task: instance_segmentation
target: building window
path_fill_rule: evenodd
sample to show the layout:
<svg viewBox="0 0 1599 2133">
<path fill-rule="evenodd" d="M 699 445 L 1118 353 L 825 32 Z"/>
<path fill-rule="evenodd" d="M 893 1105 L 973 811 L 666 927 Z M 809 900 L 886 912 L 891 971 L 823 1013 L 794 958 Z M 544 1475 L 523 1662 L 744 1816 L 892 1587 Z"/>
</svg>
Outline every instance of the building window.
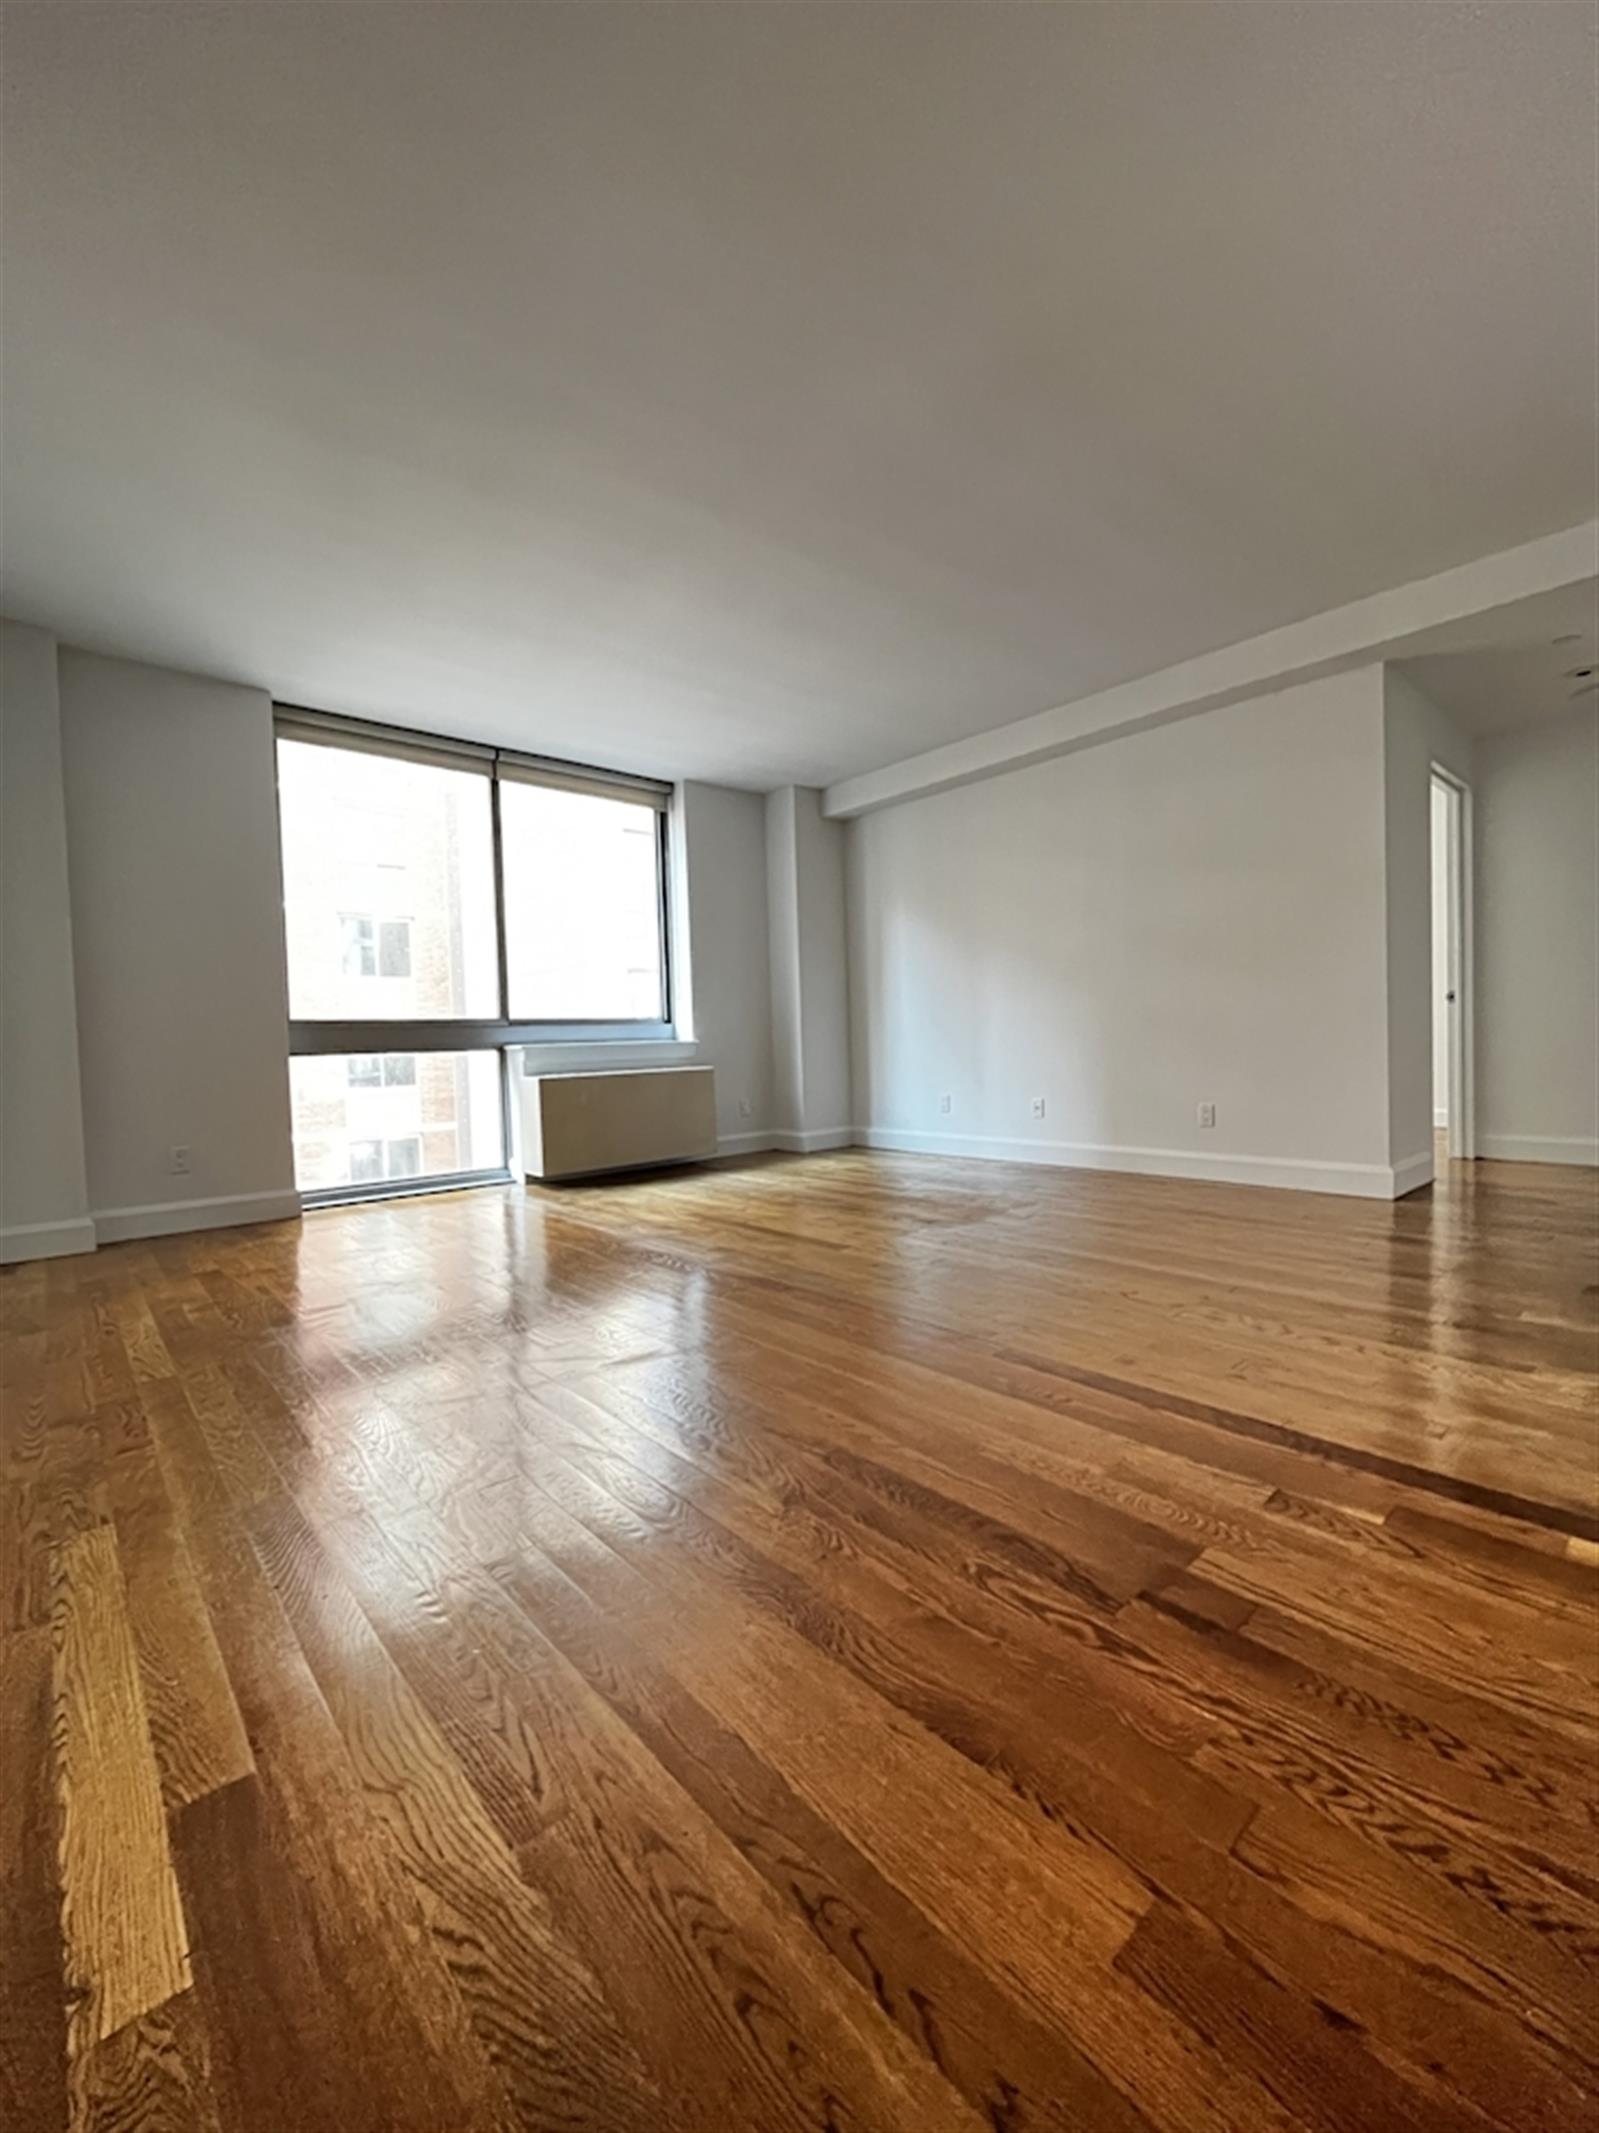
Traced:
<svg viewBox="0 0 1599 2133">
<path fill-rule="evenodd" d="M 374 922 L 370 917 L 342 914 L 340 919 L 342 950 L 342 974 L 349 978 L 373 977 L 377 971 L 377 952 Z"/>
<path fill-rule="evenodd" d="M 358 1140 L 349 1142 L 348 1155 L 348 1174 L 350 1182 L 359 1183 L 375 1182 L 383 1177 L 383 1144 L 377 1140 Z"/>
<path fill-rule="evenodd" d="M 397 1180 L 505 1175 L 504 1048 L 529 1043 L 672 1036 L 665 784 L 593 772 L 304 713 L 279 711 L 278 756 L 297 1183 L 311 1196 L 377 1188 Z"/>
<path fill-rule="evenodd" d="M 385 1145 L 385 1172 L 388 1179 L 414 1178 L 421 1174 L 422 1165 L 421 1142 L 416 1136 L 388 1141 Z"/>
<path fill-rule="evenodd" d="M 347 1084 L 351 1088 L 411 1087 L 415 1085 L 417 1076 L 416 1055 L 408 1053 L 346 1055 Z"/>
<path fill-rule="evenodd" d="M 408 978 L 412 975 L 411 954 L 411 930 L 409 920 L 383 920 L 379 926 L 379 974 L 385 978 Z"/>
</svg>

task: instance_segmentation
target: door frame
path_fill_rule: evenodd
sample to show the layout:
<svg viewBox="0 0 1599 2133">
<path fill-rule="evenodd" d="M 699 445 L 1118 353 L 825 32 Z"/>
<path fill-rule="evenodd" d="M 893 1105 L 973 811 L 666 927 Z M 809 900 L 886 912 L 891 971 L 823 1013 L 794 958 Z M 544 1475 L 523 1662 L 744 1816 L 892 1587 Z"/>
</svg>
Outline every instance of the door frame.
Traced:
<svg viewBox="0 0 1599 2133">
<path fill-rule="evenodd" d="M 1445 796 L 1446 963 L 1448 988 L 1453 994 L 1448 1021 L 1449 1158 L 1471 1160 L 1476 1156 L 1473 907 L 1473 798 L 1470 786 L 1441 763 L 1431 763 L 1431 781 Z"/>
</svg>

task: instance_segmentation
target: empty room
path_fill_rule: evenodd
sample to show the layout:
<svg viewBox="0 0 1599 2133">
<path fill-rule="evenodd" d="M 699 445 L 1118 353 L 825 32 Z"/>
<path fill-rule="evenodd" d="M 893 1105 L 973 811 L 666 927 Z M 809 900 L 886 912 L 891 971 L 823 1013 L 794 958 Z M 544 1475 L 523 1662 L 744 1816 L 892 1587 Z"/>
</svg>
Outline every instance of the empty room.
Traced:
<svg viewBox="0 0 1599 2133">
<path fill-rule="evenodd" d="M 1594 0 L 0 0 L 0 2121 L 9 2133 L 1599 2133 L 1599 7 Z"/>
</svg>

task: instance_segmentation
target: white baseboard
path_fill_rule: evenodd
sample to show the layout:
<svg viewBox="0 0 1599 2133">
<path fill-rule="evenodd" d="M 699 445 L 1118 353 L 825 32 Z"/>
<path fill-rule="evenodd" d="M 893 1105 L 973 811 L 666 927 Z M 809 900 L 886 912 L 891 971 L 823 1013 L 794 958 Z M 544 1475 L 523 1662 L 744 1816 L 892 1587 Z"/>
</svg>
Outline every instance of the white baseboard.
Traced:
<svg viewBox="0 0 1599 2133">
<path fill-rule="evenodd" d="M 778 1130 L 771 1135 L 772 1146 L 789 1152 L 812 1153 L 854 1146 L 857 1136 L 855 1127 L 843 1126 L 829 1129 L 818 1129 L 801 1132 Z"/>
<path fill-rule="evenodd" d="M 86 1216 L 57 1222 L 15 1226 L 0 1230 L 0 1265 L 94 1252 L 97 1241 L 96 1224 Z"/>
<path fill-rule="evenodd" d="M 719 1135 L 717 1145 L 718 1155 L 725 1156 L 768 1151 L 776 1146 L 776 1137 L 770 1129 L 727 1135 Z"/>
<path fill-rule="evenodd" d="M 856 1145 L 858 1130 L 848 1126 L 802 1132 L 779 1129 L 769 1129 L 750 1133 L 718 1136 L 718 1155 L 730 1155 L 775 1150 L 800 1153 L 813 1153 Z"/>
<path fill-rule="evenodd" d="M 855 1130 L 855 1142 L 866 1147 L 1048 1166 L 1125 1172 L 1385 1199 L 1414 1186 L 1400 1184 L 1391 1166 L 1228 1154 L 1209 1155 L 1183 1150 L 1122 1147 L 911 1132 L 879 1127 L 862 1127 Z"/>
<path fill-rule="evenodd" d="M 1570 1165 L 1590 1167 L 1599 1165 L 1599 1139 L 1538 1136 L 1479 1134 L 1477 1154 L 1488 1159 Z"/>
<path fill-rule="evenodd" d="M 299 1218 L 302 1206 L 297 1191 L 277 1191 L 263 1193 L 225 1196 L 94 1211 L 93 1224 L 99 1243 L 105 1244 L 230 1226 Z"/>
<path fill-rule="evenodd" d="M 1394 1165 L 1391 1174 L 1393 1181 L 1392 1197 L 1398 1198 L 1432 1183 L 1435 1178 L 1435 1159 L 1433 1151 L 1428 1149 Z"/>
<path fill-rule="evenodd" d="M 1436 1131 L 1443 1131 L 1447 1129 L 1449 1121 L 1447 1107 L 1435 1107 L 1434 1114 L 1434 1127 Z"/>
</svg>

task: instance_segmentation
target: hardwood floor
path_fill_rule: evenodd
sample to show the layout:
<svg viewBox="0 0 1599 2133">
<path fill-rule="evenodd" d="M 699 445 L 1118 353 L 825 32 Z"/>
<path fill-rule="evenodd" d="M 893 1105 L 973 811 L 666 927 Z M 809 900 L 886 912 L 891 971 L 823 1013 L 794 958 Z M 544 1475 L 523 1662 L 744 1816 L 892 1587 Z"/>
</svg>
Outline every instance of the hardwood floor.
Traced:
<svg viewBox="0 0 1599 2133">
<path fill-rule="evenodd" d="M 1599 2125 L 1599 1859 L 1596 1855 L 1596 1190 L 1593 1173 L 1481 1164 L 1398 1206 L 1214 1186 L 850 1153 L 547 1191 L 462 1194 L 108 1250 L 5 1274 L 2 2118 L 8 2129 L 453 2133 L 514 2127 L 648 2133 L 1074 2128 L 1079 2133 L 1425 2133 Z"/>
</svg>

